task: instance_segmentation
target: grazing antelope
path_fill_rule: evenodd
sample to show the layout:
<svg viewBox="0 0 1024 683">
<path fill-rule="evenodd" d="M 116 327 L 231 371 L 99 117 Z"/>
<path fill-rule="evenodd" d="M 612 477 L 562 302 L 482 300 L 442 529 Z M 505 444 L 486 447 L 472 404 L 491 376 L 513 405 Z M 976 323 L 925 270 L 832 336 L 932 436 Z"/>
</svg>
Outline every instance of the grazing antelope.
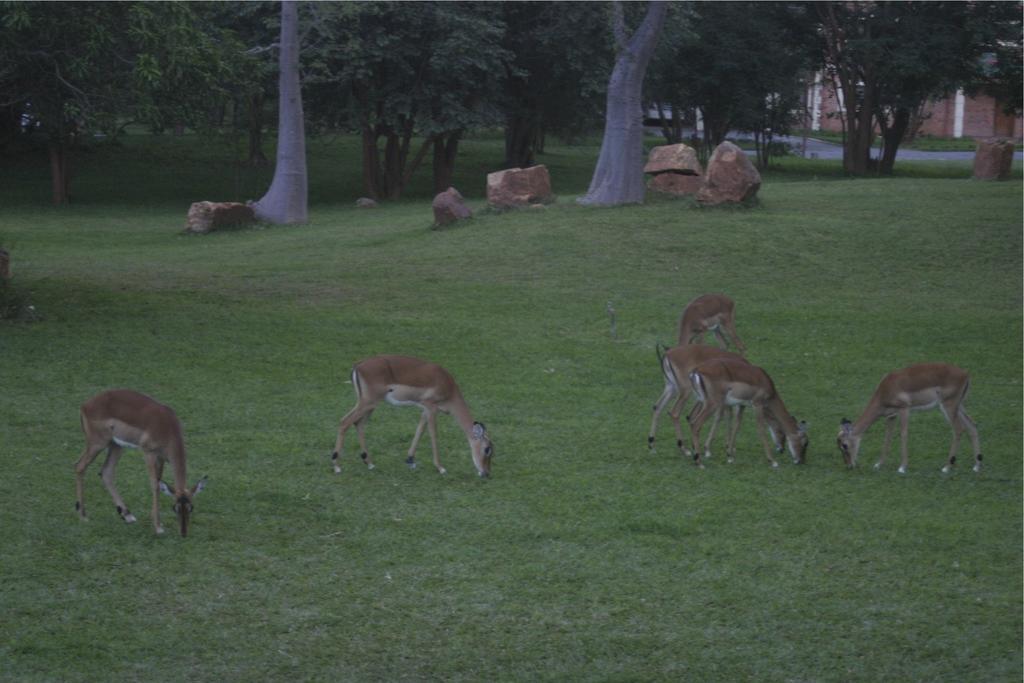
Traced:
<svg viewBox="0 0 1024 683">
<path fill-rule="evenodd" d="M 906 472 L 908 461 L 907 437 L 910 412 L 938 408 L 954 430 L 947 463 L 941 470 L 946 473 L 955 465 L 957 451 L 962 431 L 966 429 L 971 439 L 975 455 L 974 472 L 980 471 L 982 459 L 979 436 L 975 424 L 962 406 L 968 391 L 970 382 L 968 373 L 960 368 L 944 363 L 932 363 L 915 365 L 891 372 L 882 379 L 860 417 L 854 423 L 845 418 L 841 421 L 837 442 L 845 463 L 849 467 L 856 466 L 862 435 L 880 418 L 886 418 L 886 429 L 882 453 L 874 469 L 879 469 L 887 456 L 897 418 L 900 426 L 901 442 L 901 464 L 897 471 L 902 474 Z"/>
<path fill-rule="evenodd" d="M 743 361 L 739 362 L 731 359 L 714 359 L 698 367 L 690 373 L 689 378 L 697 398 L 704 404 L 691 421 L 691 432 L 695 463 L 699 466 L 703 466 L 699 449 L 700 431 L 706 419 L 730 405 L 740 408 L 728 436 L 726 449 L 728 461 L 732 463 L 735 452 L 735 444 L 743 408 L 751 405 L 757 418 L 758 430 L 766 456 L 773 467 L 779 466 L 772 456 L 766 432 L 770 421 L 775 419 L 784 435 L 795 464 L 802 464 L 805 460 L 809 442 L 804 421 L 798 423 L 787 410 L 771 379 L 763 369 Z"/>
<path fill-rule="evenodd" d="M 669 349 L 662 355 L 658 348 L 659 361 L 665 380 L 665 387 L 655 406 L 647 445 L 653 452 L 657 426 L 660 415 L 673 398 L 678 398 L 669 414 L 673 421 L 680 451 L 686 455 L 693 454 L 685 448 L 680 421 L 680 416 L 691 393 L 690 373 L 696 368 L 712 360 L 721 359 L 744 363 L 748 362 L 740 355 L 711 346 L 699 344 L 695 345 L 679 346 Z M 768 427 L 777 453 L 781 453 L 785 446 L 785 436 L 779 423 L 773 416 L 767 415 Z M 705 447 L 705 452 L 710 452 L 710 443 L 714 436 L 721 413 L 717 411 Z M 699 408 L 699 404 L 695 404 L 688 421 Z M 739 420 L 739 407 L 734 405 L 734 412 Z"/>
<path fill-rule="evenodd" d="M 724 350 L 727 346 L 727 340 L 723 331 L 727 332 L 733 343 L 742 355 L 746 349 L 736 332 L 734 314 L 735 304 L 731 298 L 722 294 L 706 294 L 693 299 L 685 308 L 680 319 L 678 345 L 683 346 L 702 342 L 706 332 L 712 331 Z"/>
<path fill-rule="evenodd" d="M 395 405 L 415 405 L 421 408 L 422 414 L 406 459 L 408 466 L 415 468 L 415 453 L 425 425 L 428 430 L 433 451 L 434 464 L 441 474 L 447 473 L 439 459 L 436 434 L 436 415 L 438 411 L 451 414 L 467 436 L 474 464 L 480 477 L 489 477 L 493 447 L 483 423 L 473 421 L 468 407 L 453 377 L 442 367 L 420 359 L 393 355 L 383 355 L 365 359 L 354 366 L 351 376 L 357 399 L 357 405 L 341 419 L 336 444 L 331 457 L 334 464 L 334 472 L 340 473 L 339 459 L 342 453 L 345 433 L 352 425 L 356 426 L 362 450 L 361 458 L 371 470 L 374 466 L 367 450 L 364 433 L 366 424 L 381 399 Z"/>
<path fill-rule="evenodd" d="M 149 471 L 152 494 L 152 524 L 157 535 L 164 532 L 160 519 L 158 495 L 161 491 L 175 499 L 174 509 L 180 525 L 180 532 L 183 537 L 187 535 L 193 499 L 205 486 L 206 478 L 202 478 L 194 487 L 187 488 L 186 455 L 180 422 L 172 409 L 141 393 L 124 389 L 104 391 L 83 403 L 80 409 L 81 424 L 86 440 L 86 446 L 76 466 L 77 509 L 81 519 L 86 520 L 84 497 L 84 472 L 101 450 L 107 449 L 108 453 L 100 473 L 103 483 L 112 497 L 118 513 L 125 522 L 132 523 L 137 520 L 129 511 L 115 485 L 116 468 L 124 448 L 138 448 L 142 450 Z M 174 472 L 174 489 L 161 480 L 164 462 L 169 462 Z"/>
</svg>

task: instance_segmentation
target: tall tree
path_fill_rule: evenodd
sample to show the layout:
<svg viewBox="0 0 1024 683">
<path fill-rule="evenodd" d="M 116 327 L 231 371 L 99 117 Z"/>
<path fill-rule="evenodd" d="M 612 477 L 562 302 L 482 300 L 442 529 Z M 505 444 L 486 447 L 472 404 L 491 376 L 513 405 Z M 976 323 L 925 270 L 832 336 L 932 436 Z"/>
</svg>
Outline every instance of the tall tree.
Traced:
<svg viewBox="0 0 1024 683">
<path fill-rule="evenodd" d="M 985 2 L 858 2 L 811 3 L 820 20 L 822 44 L 827 70 L 843 103 L 840 113 L 844 128 L 844 169 L 851 174 L 862 175 L 874 171 L 891 173 L 899 145 L 908 131 L 913 115 L 927 99 L 945 95 L 957 88 L 978 81 L 984 69 L 986 55 L 997 51 L 1007 42 L 1020 45 L 1019 5 L 1015 3 Z M 871 160 L 870 152 L 876 128 L 885 142 L 878 165 Z"/>
<path fill-rule="evenodd" d="M 279 56 L 275 50 L 280 32 L 280 8 L 275 1 L 232 3 L 205 3 L 197 5 L 206 11 L 210 22 L 230 30 L 242 49 L 231 91 L 232 124 L 237 131 L 243 131 L 248 139 L 247 164 L 254 166 L 267 165 L 269 161 L 264 151 L 264 132 L 273 121 L 267 112 L 277 110 L 276 94 L 279 75 Z"/>
<path fill-rule="evenodd" d="M 298 10 L 296 0 L 282 0 L 281 5 L 281 21 L 279 51 L 280 70 L 279 79 L 279 105 L 278 138 L 275 170 L 271 185 L 266 194 L 252 205 L 258 219 L 273 223 L 285 224 L 306 222 L 308 215 L 308 194 L 305 143 L 305 130 L 299 69 L 299 55 Z"/>
<path fill-rule="evenodd" d="M 800 116 L 803 76 L 815 66 L 816 48 L 813 17 L 806 7 L 791 3 L 740 2 L 702 2 L 672 7 L 650 69 L 648 95 L 656 106 L 677 118 L 682 109 L 695 108 L 700 111 L 704 127 L 698 150 L 705 159 L 732 129 L 754 133 L 757 144 L 759 165 L 763 168 L 769 163 L 772 137 L 787 130 Z M 678 124 L 672 127 L 666 119 L 665 127 L 678 138 Z"/>
<path fill-rule="evenodd" d="M 505 68 L 502 104 L 505 116 L 505 167 L 526 167 L 535 164 L 535 154 L 542 151 L 545 134 L 571 134 L 600 121 L 608 74 L 614 57 L 612 46 L 607 39 L 608 4 L 603 2 L 507 2 L 501 4 L 502 16 L 506 26 L 502 43 L 511 56 Z"/>
<path fill-rule="evenodd" d="M 199 20 L 193 7 L 185 3 L 27 2 L 0 5 L 0 108 L 28 117 L 46 138 L 51 168 L 53 202 L 60 205 L 69 201 L 70 153 L 75 146 L 99 133 L 114 136 L 129 122 L 146 122 L 159 128 L 168 120 L 181 121 L 197 116 L 222 89 L 230 63 L 227 37 Z"/>
<path fill-rule="evenodd" d="M 605 126 L 601 149 L 588 192 L 577 201 L 585 205 L 608 206 L 643 202 L 645 189 L 643 175 L 643 136 L 642 87 L 647 67 L 655 48 L 667 10 L 667 3 L 660 0 L 652 0 L 640 25 L 630 37 L 628 33 L 622 3 L 616 0 L 614 4 L 613 29 L 617 50 L 615 64 L 608 83 Z"/>
<path fill-rule="evenodd" d="M 420 2 L 412 3 L 364 2 L 321 5 L 322 20 L 316 25 L 318 47 L 310 66 L 316 116 L 325 126 L 353 129 L 361 135 L 364 193 L 378 199 L 398 199 L 420 164 L 431 155 L 435 190 L 447 188 L 463 131 L 500 122 L 497 98 L 507 53 L 500 44 L 504 26 L 500 18 L 501 6 L 495 3 L 455 2 Z"/>
</svg>

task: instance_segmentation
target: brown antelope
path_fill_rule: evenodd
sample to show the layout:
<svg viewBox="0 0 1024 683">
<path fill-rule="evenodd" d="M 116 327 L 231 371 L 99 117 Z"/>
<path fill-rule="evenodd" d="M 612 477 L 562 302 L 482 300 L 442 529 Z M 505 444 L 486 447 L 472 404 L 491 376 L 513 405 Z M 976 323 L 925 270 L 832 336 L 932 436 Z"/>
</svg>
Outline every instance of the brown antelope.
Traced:
<svg viewBox="0 0 1024 683">
<path fill-rule="evenodd" d="M 740 355 L 711 346 L 696 344 L 676 347 L 666 350 L 663 356 L 659 351 L 659 360 L 665 381 L 664 389 L 655 406 L 647 445 L 653 452 L 657 426 L 660 415 L 674 397 L 676 401 L 669 413 L 674 425 L 677 438 L 677 446 L 684 455 L 693 455 L 685 446 L 680 423 L 681 413 L 692 392 L 689 376 L 694 369 L 707 362 L 717 359 L 729 360 L 742 363 L 748 362 Z M 773 416 L 767 415 L 768 427 L 777 453 L 781 453 L 785 446 L 785 436 L 780 424 Z M 717 411 L 705 446 L 705 452 L 710 453 L 710 446 L 722 411 Z M 695 414 L 701 404 L 696 404 L 688 420 Z M 734 406 L 734 414 L 738 420 L 739 406 Z"/>
<path fill-rule="evenodd" d="M 172 409 L 141 393 L 124 389 L 103 392 L 83 403 L 80 409 L 81 424 L 86 440 L 86 446 L 76 466 L 77 509 L 81 519 L 86 520 L 84 497 L 84 472 L 102 450 L 107 449 L 108 453 L 100 473 L 103 483 L 112 497 L 118 513 L 125 522 L 132 523 L 137 520 L 129 511 L 115 485 L 116 468 L 124 448 L 138 448 L 142 450 L 149 472 L 152 494 L 152 524 L 157 535 L 164 532 L 160 519 L 158 495 L 161 491 L 175 499 L 174 510 L 180 524 L 180 534 L 186 537 L 194 498 L 205 487 L 206 477 L 188 489 L 186 471 L 186 455 L 180 422 Z M 169 462 L 174 472 L 174 489 L 161 480 L 164 462 Z"/>
<path fill-rule="evenodd" d="M 442 367 L 420 359 L 393 355 L 384 355 L 365 359 L 354 366 L 351 376 L 357 399 L 357 405 L 341 419 L 336 443 L 332 456 L 335 473 L 341 473 L 339 459 L 342 453 L 345 433 L 352 425 L 356 426 L 362 450 L 361 458 L 371 470 L 374 466 L 367 450 L 364 433 L 366 424 L 377 405 L 383 400 L 395 405 L 415 405 L 421 408 L 422 414 L 406 459 L 409 468 L 416 468 L 415 453 L 425 425 L 430 435 L 435 467 L 443 475 L 446 471 L 439 461 L 435 419 L 438 411 L 451 414 L 465 433 L 469 443 L 474 464 L 480 477 L 489 477 L 493 447 L 483 423 L 473 421 L 468 407 L 453 377 Z"/>
<path fill-rule="evenodd" d="M 735 444 L 743 408 L 751 405 L 756 415 L 759 433 L 766 455 L 773 468 L 779 464 L 774 460 L 766 433 L 769 423 L 774 419 L 786 437 L 788 447 L 795 463 L 802 464 L 805 460 L 809 441 L 806 432 L 806 422 L 798 423 L 787 410 L 771 379 L 763 369 L 748 363 L 729 359 L 713 359 L 691 371 L 689 378 L 697 398 L 704 404 L 691 421 L 691 432 L 695 463 L 703 467 L 699 447 L 700 430 L 708 417 L 720 412 L 727 406 L 738 406 L 737 417 L 728 435 L 726 448 L 728 461 L 732 463 L 735 452 Z"/>
<path fill-rule="evenodd" d="M 887 456 L 898 417 L 901 437 L 901 464 L 898 470 L 901 474 L 906 473 L 908 458 L 907 436 L 910 411 L 938 408 L 954 430 L 947 463 L 942 469 L 946 473 L 955 465 L 958 446 L 963 430 L 967 430 L 972 442 L 975 455 L 974 472 L 980 471 L 982 459 L 977 428 L 963 406 L 970 382 L 968 373 L 960 368 L 944 363 L 932 363 L 915 365 L 891 372 L 882 379 L 860 417 L 854 423 L 845 418 L 841 421 L 837 442 L 845 463 L 849 468 L 856 465 L 862 437 L 876 420 L 885 417 L 886 429 L 881 455 L 874 468 L 879 470 Z"/>
<path fill-rule="evenodd" d="M 722 294 L 706 294 L 693 299 L 685 308 L 680 319 L 678 345 L 683 346 L 702 342 L 706 332 L 711 331 L 718 340 L 724 350 L 727 346 L 727 340 L 723 328 L 741 354 L 746 350 L 736 331 L 734 315 L 735 304 L 731 298 Z"/>
</svg>

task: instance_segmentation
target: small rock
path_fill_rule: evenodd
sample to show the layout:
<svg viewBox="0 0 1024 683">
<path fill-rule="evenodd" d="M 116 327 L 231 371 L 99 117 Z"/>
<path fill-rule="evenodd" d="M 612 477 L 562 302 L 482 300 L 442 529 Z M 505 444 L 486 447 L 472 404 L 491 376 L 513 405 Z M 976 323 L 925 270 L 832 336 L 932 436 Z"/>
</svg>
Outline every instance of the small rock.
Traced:
<svg viewBox="0 0 1024 683">
<path fill-rule="evenodd" d="M 461 194 L 454 187 L 450 187 L 446 190 L 436 195 L 432 203 L 435 223 L 440 226 L 446 225 L 472 216 L 472 211 L 467 207 Z"/>
</svg>

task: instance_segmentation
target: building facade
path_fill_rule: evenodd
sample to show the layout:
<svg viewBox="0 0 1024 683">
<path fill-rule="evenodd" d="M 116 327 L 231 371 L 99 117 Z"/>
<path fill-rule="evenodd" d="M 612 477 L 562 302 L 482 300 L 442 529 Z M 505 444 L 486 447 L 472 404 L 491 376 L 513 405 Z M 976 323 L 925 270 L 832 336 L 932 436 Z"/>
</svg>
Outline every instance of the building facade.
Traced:
<svg viewBox="0 0 1024 683">
<path fill-rule="evenodd" d="M 1001 137 L 1020 139 L 1022 135 L 1022 117 L 1004 113 L 1001 105 L 992 97 L 987 95 L 969 96 L 959 90 L 955 95 L 927 102 L 922 113 L 918 134 L 938 137 L 957 138 L 978 138 Z M 835 132 L 842 131 L 842 124 L 839 114 L 843 107 L 842 91 L 837 93 L 830 83 L 824 82 L 819 71 L 808 90 L 807 98 L 811 129 Z"/>
</svg>

